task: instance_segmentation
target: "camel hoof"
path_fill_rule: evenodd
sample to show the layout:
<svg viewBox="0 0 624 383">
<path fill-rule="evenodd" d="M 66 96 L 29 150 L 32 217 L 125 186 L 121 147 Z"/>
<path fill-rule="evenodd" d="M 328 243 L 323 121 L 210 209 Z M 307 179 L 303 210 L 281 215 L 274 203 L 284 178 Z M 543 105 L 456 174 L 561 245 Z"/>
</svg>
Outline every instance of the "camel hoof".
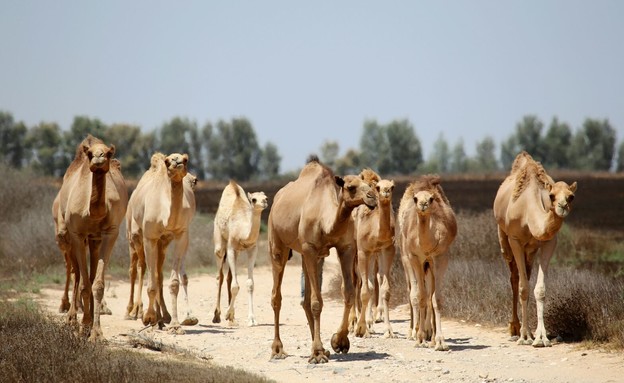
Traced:
<svg viewBox="0 0 624 383">
<path fill-rule="evenodd" d="M 162 321 L 166 324 L 170 324 L 171 322 L 171 317 L 169 313 L 164 313 L 162 317 Z"/>
<path fill-rule="evenodd" d="M 541 347 L 551 347 L 552 345 L 550 341 L 546 338 L 543 339 L 537 338 L 532 342 L 532 346 L 536 348 Z"/>
<path fill-rule="evenodd" d="M 327 350 L 321 350 L 319 351 L 315 351 L 310 357 L 308 361 L 308 363 L 313 364 L 318 364 L 327 363 L 329 360 L 330 352 Z"/>
<path fill-rule="evenodd" d="M 337 333 L 332 334 L 331 343 L 333 350 L 337 353 L 348 353 L 350 346 L 350 342 L 347 336 L 341 337 L 339 337 Z"/>
<path fill-rule="evenodd" d="M 286 359 L 288 356 L 288 354 L 282 351 L 282 352 L 277 353 L 273 353 L 271 357 L 271 360 L 277 360 Z"/>
<path fill-rule="evenodd" d="M 388 339 L 392 339 L 396 338 L 396 335 L 391 331 L 386 331 L 384 335 L 385 338 Z"/>
<path fill-rule="evenodd" d="M 198 319 L 194 317 L 189 316 L 183 320 L 181 324 L 181 325 L 186 326 L 193 326 L 198 324 Z"/>
<path fill-rule="evenodd" d="M 221 321 L 220 317 L 219 315 L 215 315 L 214 317 L 213 315 L 212 323 L 220 323 Z"/>
<path fill-rule="evenodd" d="M 448 345 L 445 344 L 447 343 L 441 342 L 437 343 L 436 344 L 434 350 L 437 351 L 448 351 L 449 349 Z"/>
<path fill-rule="evenodd" d="M 185 333 L 185 332 L 181 327 L 180 325 L 173 325 L 172 327 L 171 325 L 167 331 L 169 334 L 176 335 L 184 335 Z"/>
<path fill-rule="evenodd" d="M 519 338 L 517 342 L 518 345 L 531 345 L 533 342 L 533 340 L 529 338 L 527 339 Z"/>
<path fill-rule="evenodd" d="M 248 327 L 258 326 L 257 325 L 257 320 L 256 322 L 255 318 L 249 318 L 247 323 Z"/>
</svg>

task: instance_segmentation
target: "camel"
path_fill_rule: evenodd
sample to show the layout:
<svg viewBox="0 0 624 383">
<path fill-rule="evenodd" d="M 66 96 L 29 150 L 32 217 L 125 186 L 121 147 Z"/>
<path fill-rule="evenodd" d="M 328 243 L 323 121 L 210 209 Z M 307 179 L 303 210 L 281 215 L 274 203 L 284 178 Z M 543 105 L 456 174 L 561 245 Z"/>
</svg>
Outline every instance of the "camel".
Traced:
<svg viewBox="0 0 624 383">
<path fill-rule="evenodd" d="M 66 277 L 63 295 L 62 294 L 61 303 L 59 309 L 59 313 L 66 313 L 70 310 L 69 291 L 69 287 L 73 273 L 77 265 L 73 265 L 71 256 L 69 252 L 70 248 L 67 236 L 63 236 L 59 235 L 59 227 L 63 227 L 65 223 L 59 222 L 60 214 L 59 210 L 60 204 L 60 199 L 61 195 L 59 190 L 53 202 L 52 212 L 55 228 L 55 240 L 64 258 L 66 269 Z"/>
<path fill-rule="evenodd" d="M 129 277 L 130 275 L 130 288 L 129 301 L 126 312 L 125 319 L 131 320 L 135 320 L 143 315 L 142 289 L 144 284 L 144 278 L 146 267 L 145 254 L 142 239 L 137 228 L 133 224 L 132 218 L 133 214 L 131 205 L 129 204 L 126 215 L 127 223 L 126 227 L 129 246 L 130 260 Z M 190 326 L 199 323 L 196 317 L 192 316 L 188 302 L 188 279 L 183 261 L 181 268 L 180 276 L 181 275 L 184 297 L 185 306 L 187 309 L 186 317 L 180 324 Z M 197 182 L 197 177 L 188 172 L 184 178 L 184 185 L 185 193 L 189 193 L 189 200 L 194 200 L 194 192 Z M 160 288 L 161 300 L 164 301 L 162 280 L 160 280 Z M 135 293 L 135 285 L 137 274 L 139 278 L 137 287 L 138 289 Z M 132 234 L 134 230 L 136 235 L 133 240 Z M 170 315 L 166 314 L 168 321 L 170 321 Z M 193 193 L 190 195 L 188 188 Z M 167 306 L 163 306 L 165 311 Z"/>
<path fill-rule="evenodd" d="M 213 234 L 215 248 L 214 252 L 217 265 L 217 296 L 216 307 L 214 311 L 213 323 L 219 323 L 221 311 L 221 289 L 223 282 L 223 272 L 224 262 L 227 258 L 228 270 L 228 307 L 226 313 L 226 317 L 230 325 L 235 325 L 235 301 L 240 288 L 237 278 L 236 265 L 238 254 L 243 250 L 247 255 L 247 267 L 248 277 L 246 283 L 248 294 L 248 327 L 257 325 L 253 308 L 253 297 L 254 287 L 253 270 L 257 254 L 257 242 L 259 235 L 262 211 L 268 207 L 268 200 L 264 192 L 245 193 L 242 187 L 232 180 L 224 188 L 215 217 Z"/>
<path fill-rule="evenodd" d="M 195 200 L 191 181 L 186 182 L 188 158 L 187 154 L 173 153 L 167 156 L 157 151 L 152 157 L 150 168 L 144 173 L 130 199 L 127 220 L 131 257 L 133 251 L 144 252 L 147 269 L 149 272 L 147 289 L 149 301 L 147 310 L 143 313 L 143 324 L 163 328 L 165 323 L 170 323 L 169 331 L 178 334 L 185 334 L 178 319 L 177 298 L 181 280 L 185 283 L 183 268 L 184 260 L 189 242 L 189 225 L 195 213 Z M 167 247 L 174 240 L 173 262 L 169 289 L 172 302 L 171 315 L 167 310 L 163 296 L 163 265 Z M 191 323 L 197 323 L 196 318 L 188 318 Z"/>
<path fill-rule="evenodd" d="M 510 280 L 512 288 L 512 317 L 509 328 L 512 337 L 518 336 L 517 344 L 531 344 L 535 347 L 551 346 L 545 327 L 543 317 L 545 294 L 545 278 L 549 264 L 557 243 L 557 234 L 562 226 L 564 220 L 570 213 L 577 186 L 576 181 L 569 185 L 563 181 L 556 182 L 548 175 L 540 163 L 535 161 L 527 152 L 523 151 L 517 155 L 509 175 L 499 187 L 493 205 L 493 211 L 498 227 L 498 233 L 502 256 L 508 264 L 510 271 Z M 527 310 L 530 274 L 535 256 L 538 257 L 538 274 L 534 292 L 537 309 L 537 326 L 534 341 L 532 337 L 528 324 Z M 519 295 L 520 297 L 522 322 L 519 321 L 517 309 Z"/>
<path fill-rule="evenodd" d="M 56 237 L 59 244 L 63 244 L 62 252 L 69 257 L 75 273 L 74 284 L 74 297 L 70 303 L 68 318 L 70 323 L 75 321 L 78 303 L 81 298 L 83 308 L 82 333 L 93 341 L 102 340 L 103 336 L 100 323 L 104 290 L 104 277 L 111 253 L 119 232 L 119 226 L 125 213 L 128 201 L 128 194 L 119 161 L 113 159 L 115 147 L 106 145 L 98 138 L 88 135 L 77 147 L 75 157 L 65 173 L 59 194 L 58 209 L 56 209 Z M 87 246 L 89 250 L 90 259 L 87 263 Z"/>
<path fill-rule="evenodd" d="M 274 339 L 272 345 L 272 359 L 281 359 L 287 357 L 279 332 L 279 319 L 282 302 L 281 287 L 286 263 L 291 252 L 295 251 L 301 254 L 305 280 L 305 294 L 303 306 L 308 322 L 312 340 L 311 354 L 308 363 L 326 363 L 329 359 L 329 351 L 324 349 L 320 337 L 320 320 L 323 304 L 319 282 L 319 259 L 328 256 L 330 248 L 336 248 L 343 278 L 342 291 L 344 299 L 344 312 L 340 326 L 331 339 L 332 348 L 338 353 L 347 353 L 350 346 L 348 335 L 348 316 L 354 301 L 353 268 L 355 253 L 355 244 L 351 211 L 363 203 L 372 208 L 376 206 L 376 197 L 372 189 L 360 176 L 352 175 L 341 177 L 335 176 L 329 168 L 319 162 L 318 157 L 312 157 L 302 170 L 296 180 L 288 183 L 277 192 L 268 219 L 268 238 L 273 277 L 273 287 L 271 301 L 274 312 Z"/>
<path fill-rule="evenodd" d="M 422 177 L 409 185 L 401 199 L 398 216 L 400 231 L 399 243 L 409 291 L 411 314 L 409 337 L 416 336 L 417 345 L 426 346 L 426 340 L 430 337 L 432 346 L 438 351 L 448 350 L 442 333 L 441 320 L 442 299 L 441 295 L 444 276 L 448 265 L 448 255 L 447 250 L 457 235 L 457 225 L 455 215 L 441 186 L 441 178 L 435 174 Z"/>
<path fill-rule="evenodd" d="M 353 210 L 354 225 L 357 248 L 357 276 L 361 281 L 360 291 L 361 311 L 354 330 L 356 337 L 369 337 L 375 318 L 373 312 L 375 286 L 379 288 L 377 307 L 382 307 L 383 318 L 386 328 L 385 337 L 395 338 L 389 319 L 388 301 L 390 293 L 389 274 L 395 252 L 394 242 L 395 220 L 392 204 L 392 193 L 394 189 L 394 182 L 390 180 L 383 180 L 373 171 L 369 169 L 364 169 L 361 174 L 374 189 L 377 195 L 377 209 L 371 209 L 362 204 Z"/>
</svg>

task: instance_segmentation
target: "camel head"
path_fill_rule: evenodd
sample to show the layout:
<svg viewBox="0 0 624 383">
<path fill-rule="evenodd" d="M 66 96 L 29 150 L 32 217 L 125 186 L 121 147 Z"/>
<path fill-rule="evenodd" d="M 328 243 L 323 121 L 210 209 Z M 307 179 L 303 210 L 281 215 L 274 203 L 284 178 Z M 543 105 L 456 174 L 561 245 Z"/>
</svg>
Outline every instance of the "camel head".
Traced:
<svg viewBox="0 0 624 383">
<path fill-rule="evenodd" d="M 192 190 L 194 191 L 196 187 L 197 183 L 197 177 L 194 175 L 190 173 L 186 173 L 188 174 L 184 177 L 185 182 L 187 182 L 191 189 Z"/>
<path fill-rule="evenodd" d="M 416 193 L 413 198 L 418 214 L 426 214 L 429 209 L 435 200 L 435 195 L 431 191 L 427 190 L 421 190 Z"/>
<path fill-rule="evenodd" d="M 570 185 L 562 181 L 560 181 L 553 184 L 547 184 L 546 187 L 549 193 L 549 197 L 552 204 L 551 207 L 557 216 L 564 218 L 571 212 L 571 204 L 574 199 L 577 188 L 577 184 L 575 181 Z"/>
<path fill-rule="evenodd" d="M 167 170 L 168 175 L 171 180 L 177 182 L 181 182 L 187 174 L 188 155 L 186 154 L 173 153 L 165 158 L 165 163 Z"/>
<path fill-rule="evenodd" d="M 268 206 L 268 199 L 264 192 L 255 192 L 253 193 L 247 193 L 247 196 L 254 210 L 263 210 L 267 208 Z"/>
<path fill-rule="evenodd" d="M 115 148 L 114 144 L 109 147 L 100 142 L 92 142 L 86 139 L 82 146 L 82 150 L 89 161 L 89 168 L 92 173 L 104 173 L 109 172 L 111 160 L 115 153 Z"/>
<path fill-rule="evenodd" d="M 348 175 L 343 177 L 335 176 L 336 184 L 341 188 L 343 201 L 347 207 L 354 208 L 362 204 L 364 204 L 371 209 L 375 208 L 377 204 L 377 198 L 373 188 L 366 182 L 362 176 Z"/>
<path fill-rule="evenodd" d="M 393 181 L 384 179 L 378 182 L 375 187 L 380 202 L 392 202 L 392 194 L 395 186 Z"/>
</svg>

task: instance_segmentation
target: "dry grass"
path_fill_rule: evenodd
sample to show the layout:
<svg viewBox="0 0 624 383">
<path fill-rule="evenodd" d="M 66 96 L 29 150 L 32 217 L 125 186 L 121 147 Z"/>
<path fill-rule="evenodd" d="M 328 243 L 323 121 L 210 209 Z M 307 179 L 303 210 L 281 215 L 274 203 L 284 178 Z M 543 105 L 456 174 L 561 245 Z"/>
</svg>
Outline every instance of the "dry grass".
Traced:
<svg viewBox="0 0 624 383">
<path fill-rule="evenodd" d="M 182 355 L 144 355 L 131 350 L 110 348 L 100 344 L 95 344 L 75 335 L 72 329 L 45 316 L 30 301 L 19 301 L 14 303 L 0 302 L 0 382 L 133 382 L 155 381 L 168 382 L 269 382 L 264 378 L 239 370 L 217 367 L 208 362 Z"/>
</svg>

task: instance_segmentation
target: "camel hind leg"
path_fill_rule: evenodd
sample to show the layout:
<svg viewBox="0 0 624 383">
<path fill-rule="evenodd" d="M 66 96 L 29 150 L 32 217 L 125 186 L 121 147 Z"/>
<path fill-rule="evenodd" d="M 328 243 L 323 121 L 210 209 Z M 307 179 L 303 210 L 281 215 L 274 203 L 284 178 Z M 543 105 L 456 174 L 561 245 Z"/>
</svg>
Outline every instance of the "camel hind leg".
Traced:
<svg viewBox="0 0 624 383">
<path fill-rule="evenodd" d="M 395 336 L 390 323 L 389 312 L 389 302 L 391 289 L 389 280 L 390 270 L 395 254 L 394 246 L 390 246 L 381 252 L 378 264 L 378 273 L 380 281 L 378 284 L 379 288 L 378 287 L 379 302 L 378 307 L 381 306 L 383 313 L 383 319 L 386 327 L 386 331 L 384 335 L 387 338 L 395 338 Z"/>
<path fill-rule="evenodd" d="M 271 296 L 271 304 L 274 314 L 274 338 L 271 347 L 271 359 L 285 359 L 288 355 L 285 351 L 280 336 L 279 327 L 280 321 L 279 321 L 282 302 L 282 295 L 281 290 L 286 262 L 287 263 L 289 251 L 286 247 L 277 248 L 269 242 L 269 248 L 271 259 L 271 264 L 273 280 L 273 286 Z"/>
<path fill-rule="evenodd" d="M 518 302 L 519 294 L 518 290 L 519 286 L 519 276 L 517 264 L 516 264 L 512 250 L 509 244 L 509 240 L 506 233 L 498 226 L 498 235 L 501 253 L 508 265 L 510 272 L 510 283 L 512 290 L 512 306 L 511 319 L 509 323 L 509 332 L 512 338 L 517 339 L 520 335 L 520 321 L 518 315 Z"/>
<path fill-rule="evenodd" d="M 240 289 L 240 286 L 238 282 L 236 269 L 237 253 L 232 245 L 233 244 L 228 244 L 228 249 L 227 251 L 228 255 L 226 258 L 228 265 L 230 271 L 232 276 L 232 281 L 231 285 L 229 289 L 231 296 L 229 300 L 225 318 L 230 326 L 236 326 L 235 315 L 235 304 L 236 298 Z"/>
</svg>

